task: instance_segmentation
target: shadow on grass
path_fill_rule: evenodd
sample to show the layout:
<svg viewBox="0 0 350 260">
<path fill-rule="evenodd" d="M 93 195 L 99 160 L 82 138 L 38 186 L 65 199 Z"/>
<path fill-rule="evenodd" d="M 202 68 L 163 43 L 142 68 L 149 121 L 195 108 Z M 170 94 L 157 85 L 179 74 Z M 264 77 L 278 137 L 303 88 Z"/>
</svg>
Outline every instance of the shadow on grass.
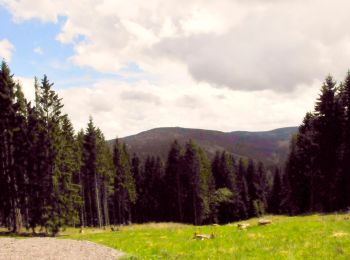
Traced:
<svg viewBox="0 0 350 260">
<path fill-rule="evenodd" d="M 0 231 L 0 237 L 51 237 L 53 236 L 44 232 L 36 233 L 32 233 L 26 232 L 16 233 L 8 231 Z"/>
</svg>

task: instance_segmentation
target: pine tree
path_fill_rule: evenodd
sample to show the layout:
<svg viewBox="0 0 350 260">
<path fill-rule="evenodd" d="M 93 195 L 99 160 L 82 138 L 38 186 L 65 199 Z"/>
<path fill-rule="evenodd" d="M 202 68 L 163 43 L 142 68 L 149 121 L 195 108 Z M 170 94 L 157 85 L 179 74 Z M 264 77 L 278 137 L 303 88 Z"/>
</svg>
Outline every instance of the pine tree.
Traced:
<svg viewBox="0 0 350 260">
<path fill-rule="evenodd" d="M 61 131 L 61 140 L 62 140 L 60 152 L 57 156 L 60 156 L 59 173 L 59 180 L 58 178 L 59 185 L 58 189 L 59 195 L 59 199 L 61 202 L 59 211 L 64 217 L 62 224 L 65 225 L 75 225 L 79 222 L 78 213 L 79 208 L 82 203 L 82 199 L 80 195 L 80 185 L 73 182 L 74 175 L 79 171 L 79 164 L 77 161 L 76 147 L 77 143 L 74 134 L 74 130 L 72 124 L 69 119 L 67 115 L 64 115 L 62 119 Z"/>
<path fill-rule="evenodd" d="M 237 174 L 236 185 L 240 196 L 239 213 L 239 219 L 246 219 L 248 216 L 249 198 L 247 182 L 246 175 L 246 171 L 244 163 L 242 158 L 240 158 L 238 163 Z"/>
<path fill-rule="evenodd" d="M 114 172 L 113 157 L 110 149 L 107 143 L 101 130 L 97 128 L 97 165 L 98 173 L 101 179 L 101 203 L 103 220 L 104 226 L 110 225 L 109 208 L 108 203 L 110 195 L 110 191 L 112 188 L 113 176 Z"/>
<path fill-rule="evenodd" d="M 254 183 L 254 181 L 256 173 L 255 164 L 253 161 L 254 160 L 249 159 L 246 174 L 247 183 L 248 197 L 249 199 L 247 209 L 248 207 L 248 216 L 250 217 L 255 216 L 256 212 L 255 207 L 254 205 L 258 198 L 256 189 Z"/>
<path fill-rule="evenodd" d="M 339 149 L 341 141 L 341 135 L 336 133 L 341 133 L 341 128 L 340 109 L 336 100 L 336 90 L 337 92 L 336 83 L 330 75 L 326 79 L 322 87 L 320 96 L 317 102 L 316 101 L 315 112 L 317 118 L 315 122 L 315 128 L 316 132 L 315 141 L 318 146 L 318 152 L 316 160 L 316 164 L 318 167 L 317 175 L 316 188 L 315 194 L 319 195 L 315 199 L 316 203 L 315 206 L 315 210 L 326 211 L 331 211 L 337 208 L 337 196 L 336 192 L 340 177 L 339 177 L 337 169 L 339 154 Z"/>
<path fill-rule="evenodd" d="M 138 223 L 143 222 L 143 215 L 142 204 L 140 203 L 140 199 L 139 199 L 143 191 L 143 177 L 141 171 L 141 163 L 139 157 L 134 153 L 131 160 L 131 171 L 135 181 L 135 186 L 137 198 L 134 204 L 132 204 L 132 214 L 133 218 L 132 221 Z"/>
<path fill-rule="evenodd" d="M 166 165 L 165 178 L 164 176 L 166 189 L 165 188 L 166 195 L 168 202 L 165 206 L 166 206 L 166 217 L 167 221 L 177 221 L 182 222 L 184 218 L 183 213 L 184 194 L 183 187 L 184 178 L 182 168 L 182 160 L 183 162 L 182 153 L 182 149 L 178 142 L 175 140 L 172 144 L 169 151 Z"/>
<path fill-rule="evenodd" d="M 15 92 L 15 104 L 16 112 L 14 124 L 15 126 L 13 133 L 13 142 L 14 148 L 13 152 L 14 162 L 14 174 L 17 181 L 20 209 L 22 221 L 24 225 L 28 226 L 28 197 L 30 196 L 27 189 L 28 177 L 27 166 L 28 162 L 27 157 L 28 157 L 29 149 L 27 139 L 27 130 L 28 126 L 27 119 L 27 102 L 22 91 L 22 89 L 19 83 L 17 82 Z"/>
<path fill-rule="evenodd" d="M 99 189 L 97 174 L 97 163 L 96 156 L 97 158 L 96 139 L 96 129 L 93 123 L 92 118 L 90 118 L 84 137 L 83 148 L 82 181 L 83 185 L 83 194 L 85 207 L 86 217 L 86 226 L 102 226 L 101 209 L 99 203 Z"/>
<path fill-rule="evenodd" d="M 209 214 L 209 209 L 208 182 L 210 167 L 205 161 L 206 159 L 204 153 L 201 148 L 194 143 L 190 140 L 186 145 L 186 149 L 184 157 L 185 172 L 188 183 L 188 188 L 186 194 L 187 198 L 188 198 L 184 208 L 185 210 L 185 221 L 190 222 L 196 225 L 200 225 L 208 218 Z"/>
<path fill-rule="evenodd" d="M 20 130 L 16 124 L 16 118 L 18 118 L 18 112 L 17 114 L 18 107 L 15 100 L 15 91 L 16 85 L 6 63 L 2 61 L 0 72 L 0 159 L 1 163 L 0 168 L 0 185 L 1 191 L 0 198 L 3 202 L 2 208 L 3 206 L 2 214 L 7 226 L 12 226 L 12 231 L 16 233 L 21 231 L 22 223 L 22 217 L 20 205 L 20 189 L 21 189 L 18 177 L 15 167 L 15 132 Z"/>
<path fill-rule="evenodd" d="M 278 168 L 276 168 L 275 171 L 274 176 L 272 189 L 269 200 L 269 204 L 268 209 L 269 207 L 269 213 L 277 214 L 281 214 L 282 213 L 281 206 L 281 202 L 283 198 L 282 189 L 282 184 L 281 179 L 280 172 Z"/>
<path fill-rule="evenodd" d="M 82 128 L 77 134 L 75 138 L 76 142 L 74 148 L 74 155 L 77 169 L 73 175 L 73 182 L 77 185 L 79 193 L 79 197 L 81 198 L 81 202 L 77 209 L 79 213 L 79 223 L 81 227 L 82 227 L 86 226 L 87 222 L 86 217 L 87 217 L 86 210 L 84 187 L 83 157 L 84 145 L 84 131 Z"/>
<path fill-rule="evenodd" d="M 350 72 L 349 70 L 344 81 L 340 88 L 340 91 L 338 101 L 340 105 L 341 109 L 343 113 L 342 128 L 342 141 L 340 153 L 341 162 L 340 163 L 340 168 L 339 193 L 338 198 L 340 202 L 339 208 L 344 209 L 350 207 L 350 195 L 349 191 L 350 183 Z"/>
<path fill-rule="evenodd" d="M 114 189 L 114 209 L 116 213 L 114 215 L 118 218 L 114 219 L 115 223 L 124 224 L 131 222 L 131 205 L 136 202 L 137 194 L 136 195 L 135 181 L 131 171 L 130 160 L 127 150 L 125 145 L 121 144 L 118 139 L 116 139 L 113 150 L 113 160 L 115 168 Z"/>
<path fill-rule="evenodd" d="M 26 189 L 28 196 L 27 200 L 28 227 L 32 228 L 33 234 L 35 231 L 35 227 L 38 225 L 44 226 L 42 215 L 44 206 L 44 201 L 42 198 L 46 195 L 44 190 L 44 186 L 42 181 L 44 178 L 44 171 L 42 171 L 42 166 L 45 161 L 45 154 L 46 156 L 44 145 L 44 133 L 42 127 L 42 121 L 40 118 L 38 110 L 36 107 L 32 107 L 30 103 L 27 106 L 28 121 L 27 134 L 28 151 L 27 156 L 27 179 Z"/>
<path fill-rule="evenodd" d="M 256 173 L 253 179 L 254 182 L 256 195 L 255 208 L 259 213 L 258 215 L 262 215 L 266 212 L 267 206 L 267 198 L 269 189 L 267 179 L 267 173 L 262 162 L 259 162 L 258 165 Z"/>
<path fill-rule="evenodd" d="M 75 215 L 75 210 L 73 201 L 76 197 L 75 189 L 72 184 L 72 173 L 70 168 L 74 167 L 68 163 L 72 159 L 67 159 L 65 151 L 67 141 L 62 129 L 62 125 L 65 121 L 67 127 L 67 120 L 66 116 L 62 114 L 61 110 L 63 106 L 61 100 L 52 88 L 53 84 L 49 82 L 46 74 L 41 82 L 36 94 L 37 100 L 37 107 L 41 121 L 40 128 L 43 139 L 44 159 L 40 168 L 44 175 L 42 181 L 43 189 L 45 196 L 41 198 L 43 202 L 42 220 L 45 227 L 49 229 L 52 235 L 56 235 L 62 226 L 69 224 L 70 218 Z M 64 164 L 66 159 L 67 165 Z"/>
</svg>

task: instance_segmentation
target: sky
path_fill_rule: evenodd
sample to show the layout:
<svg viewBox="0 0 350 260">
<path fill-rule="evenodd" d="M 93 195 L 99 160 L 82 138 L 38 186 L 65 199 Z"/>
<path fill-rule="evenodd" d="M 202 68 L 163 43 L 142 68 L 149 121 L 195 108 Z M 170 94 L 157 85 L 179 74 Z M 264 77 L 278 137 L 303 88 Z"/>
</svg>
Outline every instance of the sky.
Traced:
<svg viewBox="0 0 350 260">
<path fill-rule="evenodd" d="M 343 80 L 350 66 L 350 15 L 350 1 L 344 0 L 180 0 L 81 0 L 77 1 L 59 0 L 0 0 L 0 59 L 5 59 L 16 77 L 22 84 L 26 97 L 32 100 L 34 92 L 33 82 L 34 77 L 42 78 L 45 73 L 64 102 L 64 112 L 68 113 L 76 129 L 85 128 L 89 117 L 93 117 L 95 123 L 104 133 L 107 139 L 126 136 L 153 128 L 175 126 L 230 131 L 239 130 L 260 131 L 300 124 L 306 112 L 312 111 L 322 83 L 327 75 L 332 74 L 338 82 Z"/>
</svg>

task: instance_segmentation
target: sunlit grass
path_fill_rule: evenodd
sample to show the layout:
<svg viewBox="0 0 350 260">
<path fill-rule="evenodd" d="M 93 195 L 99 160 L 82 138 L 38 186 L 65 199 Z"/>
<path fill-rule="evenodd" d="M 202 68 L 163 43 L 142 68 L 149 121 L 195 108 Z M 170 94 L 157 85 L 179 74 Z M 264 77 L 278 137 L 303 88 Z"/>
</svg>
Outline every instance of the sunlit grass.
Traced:
<svg viewBox="0 0 350 260">
<path fill-rule="evenodd" d="M 266 217 L 273 220 L 272 225 L 262 226 L 257 226 L 257 218 L 246 221 L 252 225 L 248 230 L 237 230 L 236 223 L 220 226 L 203 226 L 199 227 L 170 223 L 134 225 L 121 227 L 115 232 L 108 230 L 88 229 L 84 230 L 84 234 L 80 234 L 78 229 L 67 229 L 63 234 L 64 238 L 89 240 L 98 243 L 126 252 L 130 258 L 141 259 L 350 259 L 350 222 L 345 215 L 311 215 L 313 216 L 295 217 L 273 216 Z M 201 241 L 193 239 L 194 232 L 216 235 L 214 239 Z"/>
</svg>

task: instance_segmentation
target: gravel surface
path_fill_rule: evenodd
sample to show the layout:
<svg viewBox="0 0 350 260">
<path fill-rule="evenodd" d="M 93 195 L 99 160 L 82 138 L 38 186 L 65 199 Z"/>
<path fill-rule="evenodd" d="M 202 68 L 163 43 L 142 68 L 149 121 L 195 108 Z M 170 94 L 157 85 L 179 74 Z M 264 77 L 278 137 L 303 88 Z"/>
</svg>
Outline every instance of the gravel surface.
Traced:
<svg viewBox="0 0 350 260">
<path fill-rule="evenodd" d="M 114 260 L 124 255 L 122 252 L 88 241 L 79 241 L 67 239 L 43 238 L 13 239 L 15 238 L 0 238 L 0 260 L 32 260 L 36 259 L 59 260 L 81 260 L 85 259 L 94 260 Z"/>
</svg>

